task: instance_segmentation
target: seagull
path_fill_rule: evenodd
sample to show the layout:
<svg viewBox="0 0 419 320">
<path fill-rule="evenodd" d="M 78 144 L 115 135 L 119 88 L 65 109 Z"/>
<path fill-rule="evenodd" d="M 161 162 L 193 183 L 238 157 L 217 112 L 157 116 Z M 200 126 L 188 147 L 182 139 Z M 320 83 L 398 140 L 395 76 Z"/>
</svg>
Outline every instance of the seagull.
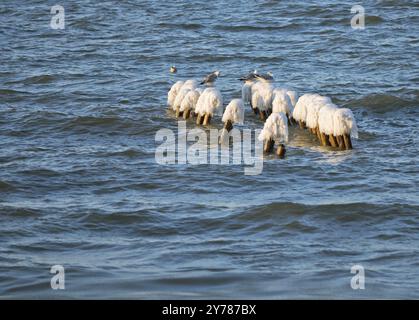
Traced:
<svg viewBox="0 0 419 320">
<path fill-rule="evenodd" d="M 249 104 L 252 108 L 253 110 L 252 103 L 252 88 L 253 84 L 257 81 L 257 70 L 256 70 L 250 72 L 245 76 L 238 79 L 239 80 L 243 82 L 244 82 L 242 88 L 242 99 L 244 103 Z"/>
<path fill-rule="evenodd" d="M 257 79 L 264 81 L 272 81 L 273 79 L 273 74 L 270 72 L 265 73 L 267 74 L 257 74 L 255 75 Z"/>
<path fill-rule="evenodd" d="M 257 70 L 255 70 L 249 73 L 245 76 L 238 79 L 238 80 L 246 82 L 247 81 L 252 81 L 256 80 L 256 79 L 259 75 L 258 76 Z"/>
<path fill-rule="evenodd" d="M 177 68 L 175 66 L 171 66 L 170 69 L 170 73 L 176 73 L 177 72 Z"/>
<path fill-rule="evenodd" d="M 219 76 L 220 75 L 220 71 L 215 71 L 206 76 L 200 84 L 206 84 L 210 85 L 214 83 Z"/>
</svg>

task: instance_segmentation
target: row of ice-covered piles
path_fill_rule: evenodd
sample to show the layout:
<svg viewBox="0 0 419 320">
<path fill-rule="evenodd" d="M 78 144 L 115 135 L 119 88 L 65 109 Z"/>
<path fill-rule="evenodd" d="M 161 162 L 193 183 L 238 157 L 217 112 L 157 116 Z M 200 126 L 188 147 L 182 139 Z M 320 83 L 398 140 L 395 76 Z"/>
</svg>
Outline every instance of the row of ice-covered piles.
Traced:
<svg viewBox="0 0 419 320">
<path fill-rule="evenodd" d="M 333 103 L 329 97 L 318 95 L 320 94 L 305 94 L 298 99 L 292 114 L 294 120 L 299 123 L 301 128 L 306 128 L 315 135 L 316 135 L 323 146 L 329 146 L 345 150 L 352 149 L 352 143 L 351 138 L 358 138 L 358 131 L 356 122 L 353 114 L 351 110 L 347 108 L 339 108 Z"/>
<path fill-rule="evenodd" d="M 221 115 L 224 128 L 222 135 L 227 136 L 232 129 L 234 124 L 244 124 L 244 108 L 246 104 L 250 105 L 254 113 L 258 115 L 265 123 L 258 139 L 264 142 L 264 149 L 267 153 L 272 152 L 275 141 L 279 146 L 277 152 L 280 156 L 286 149 L 282 143 L 288 142 L 288 124 L 299 123 L 301 128 L 307 128 L 318 137 L 322 145 L 343 149 L 352 149 L 351 136 L 357 138 L 357 126 L 353 115 L 350 109 L 339 108 L 331 102 L 330 98 L 316 94 L 305 94 L 299 98 L 297 91 L 285 88 L 275 88 L 272 83 L 273 79 L 272 73 L 258 74 L 255 70 L 239 80 L 243 82 L 242 93 L 242 99 L 232 99 L 223 113 L 223 101 L 221 93 L 215 86 L 215 82 L 221 73 L 217 71 L 208 75 L 200 84 L 206 85 L 205 89 L 200 88 L 196 80 L 177 81 L 170 89 L 167 102 L 168 106 L 176 113 L 176 117 L 190 118 L 196 117 L 196 125 L 208 125 L 215 115 Z"/>
</svg>

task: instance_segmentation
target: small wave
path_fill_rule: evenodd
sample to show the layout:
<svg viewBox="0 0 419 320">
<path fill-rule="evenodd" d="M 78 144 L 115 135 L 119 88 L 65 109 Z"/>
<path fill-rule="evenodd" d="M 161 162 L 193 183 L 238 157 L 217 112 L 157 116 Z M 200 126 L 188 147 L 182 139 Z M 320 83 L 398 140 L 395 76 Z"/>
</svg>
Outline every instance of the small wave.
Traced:
<svg viewBox="0 0 419 320">
<path fill-rule="evenodd" d="M 39 111 L 36 111 L 23 117 L 22 120 L 21 120 L 25 127 L 34 127 L 38 128 L 41 126 L 48 126 L 58 124 L 64 119 L 66 115 L 64 113 L 53 111 L 48 111 L 43 110 Z"/>
<path fill-rule="evenodd" d="M 20 173 L 27 175 L 42 177 L 51 177 L 58 176 L 61 174 L 58 172 L 50 169 L 42 168 L 36 168 L 38 169 L 33 169 L 21 171 Z"/>
<path fill-rule="evenodd" d="M 106 156 L 114 156 L 131 157 L 136 157 L 142 154 L 139 150 L 136 150 L 132 148 L 131 148 L 124 150 L 120 151 L 112 152 L 106 154 Z"/>
<path fill-rule="evenodd" d="M 368 14 L 365 18 L 365 24 L 368 25 L 374 25 L 382 23 L 385 21 L 382 17 L 373 15 L 368 16 Z"/>
<path fill-rule="evenodd" d="M 300 24 L 294 23 L 289 23 L 291 24 L 282 25 L 278 25 L 274 26 L 270 25 L 234 25 L 230 26 L 226 25 L 218 25 L 214 26 L 214 29 L 221 31 L 234 32 L 243 32 L 261 31 L 259 32 L 266 31 L 275 31 L 289 29 L 296 29 L 300 27 Z"/>
<path fill-rule="evenodd" d="M 14 12 L 11 8 L 5 7 L 0 7 L 0 14 L 13 14 Z"/>
<path fill-rule="evenodd" d="M 299 231 L 307 233 L 315 232 L 317 229 L 316 227 L 307 225 L 299 221 L 293 221 L 285 225 L 285 228 L 292 231 Z"/>
<path fill-rule="evenodd" d="M 227 62 L 233 59 L 240 59 L 244 61 L 250 61 L 253 63 L 267 63 L 271 64 L 283 62 L 285 58 L 278 56 L 257 56 L 237 55 L 233 56 L 233 55 L 210 54 L 209 54 L 203 55 L 194 55 L 186 57 L 186 59 L 191 60 L 202 63 L 209 62 Z"/>
<path fill-rule="evenodd" d="M 267 219 L 273 219 L 285 216 L 302 216 L 306 214 L 313 215 L 333 216 L 338 220 L 343 222 L 356 221 L 363 221 L 377 215 L 383 217 L 383 218 L 387 216 L 392 217 L 397 213 L 398 217 L 403 214 L 409 215 L 417 211 L 419 207 L 399 204 L 387 205 L 382 205 L 366 203 L 325 204 L 317 205 L 302 204 L 289 202 L 276 202 L 256 207 L 253 206 L 238 214 L 238 218 L 242 220 L 259 221 L 264 221 Z"/>
<path fill-rule="evenodd" d="M 21 207 L 4 206 L 0 206 L 0 210 L 2 214 L 2 216 L 6 216 L 19 218 L 23 218 L 38 217 L 41 213 L 33 209 Z"/>
<path fill-rule="evenodd" d="M 6 296 L 12 296 L 17 293 L 26 292 L 26 296 L 30 296 L 34 292 L 36 292 L 38 296 L 40 292 L 47 292 L 48 288 L 48 286 L 46 286 L 44 281 L 38 279 L 33 281 L 32 280 L 25 283 L 20 283 L 14 282 L 14 284 L 9 287 L 5 287 L 5 292 Z"/>
<path fill-rule="evenodd" d="M 117 134 L 144 135 L 155 133 L 155 127 L 153 121 L 145 118 L 141 119 L 137 119 L 129 117 L 123 117 L 115 115 L 109 115 L 101 114 L 103 115 L 89 116 L 86 115 L 73 117 L 65 120 L 65 122 L 56 123 L 57 127 L 59 124 L 59 130 L 64 132 L 67 131 L 75 131 L 79 133 L 94 132 L 113 132 Z M 144 112 L 144 108 L 141 108 L 141 112 Z"/>
<path fill-rule="evenodd" d="M 11 184 L 4 181 L 1 181 L 0 179 L 0 191 L 13 191 L 15 188 Z"/>
<path fill-rule="evenodd" d="M 0 76 L 15 76 L 16 74 L 16 72 L 8 71 L 0 71 Z"/>
<path fill-rule="evenodd" d="M 153 214 L 144 209 L 139 211 L 127 212 L 118 212 L 106 213 L 96 212 L 91 212 L 86 215 L 81 219 L 83 223 L 97 225 L 98 227 L 102 224 L 107 225 L 130 225 L 134 223 L 138 224 L 143 223 L 156 223 L 160 220 L 158 214 Z"/>
<path fill-rule="evenodd" d="M 373 264 L 385 261 L 391 261 L 389 262 L 398 261 L 403 261 L 404 259 L 408 259 L 412 257 L 412 256 L 411 252 L 405 251 L 407 252 L 401 251 L 392 252 L 388 251 L 390 252 L 385 252 L 377 254 L 367 260 L 368 262 Z"/>
<path fill-rule="evenodd" d="M 25 92 L 16 90 L 8 89 L 0 89 L 0 94 L 3 95 L 23 95 L 28 93 Z"/>
<path fill-rule="evenodd" d="M 200 24 L 194 23 L 178 23 L 180 24 L 163 22 L 158 24 L 158 27 L 173 29 L 178 29 L 176 28 L 187 30 L 197 30 L 203 28 L 204 26 Z"/>
<path fill-rule="evenodd" d="M 233 57 L 232 55 L 212 54 L 206 54 L 202 55 L 194 55 L 187 58 L 190 59 L 193 61 L 194 61 L 202 63 L 207 62 L 224 62 L 229 61 L 234 58 Z"/>
<path fill-rule="evenodd" d="M 104 117 L 84 116 L 79 116 L 79 117 L 71 119 L 66 125 L 65 127 L 70 128 L 80 126 L 111 126 L 122 122 L 124 121 L 120 118 L 116 116 L 108 117 Z"/>
<path fill-rule="evenodd" d="M 102 22 L 100 22 L 100 18 L 99 20 L 96 16 L 91 18 L 89 17 L 84 17 L 71 23 L 70 22 L 70 27 L 75 29 L 79 29 L 85 31 L 96 31 L 100 30 L 100 27 L 103 27 L 107 25 Z"/>
<path fill-rule="evenodd" d="M 324 6 L 320 6 L 315 4 L 311 5 L 308 5 L 301 8 L 300 10 L 296 9 L 294 15 L 298 17 L 305 17 L 303 18 L 312 17 L 326 17 L 335 15 L 335 12 L 333 8 Z"/>
<path fill-rule="evenodd" d="M 55 81 L 56 77 L 52 75 L 36 75 L 38 76 L 33 76 L 23 79 L 25 80 L 20 81 L 25 84 L 43 84 L 50 83 L 54 81 Z"/>
<path fill-rule="evenodd" d="M 384 113 L 398 110 L 401 108 L 416 106 L 418 105 L 418 101 L 399 97 L 397 96 L 386 94 L 372 94 L 355 100 L 349 101 L 346 105 L 349 107 L 363 107 L 372 111 L 379 113 Z"/>
<path fill-rule="evenodd" d="M 157 56 L 153 54 L 138 54 L 135 56 L 135 60 L 140 63 L 151 62 L 158 61 L 160 58 Z"/>
<path fill-rule="evenodd" d="M 109 194 L 113 194 L 124 191 L 125 190 L 124 187 L 119 187 L 119 186 L 117 187 L 104 187 L 93 191 L 94 194 L 99 195 Z"/>
</svg>

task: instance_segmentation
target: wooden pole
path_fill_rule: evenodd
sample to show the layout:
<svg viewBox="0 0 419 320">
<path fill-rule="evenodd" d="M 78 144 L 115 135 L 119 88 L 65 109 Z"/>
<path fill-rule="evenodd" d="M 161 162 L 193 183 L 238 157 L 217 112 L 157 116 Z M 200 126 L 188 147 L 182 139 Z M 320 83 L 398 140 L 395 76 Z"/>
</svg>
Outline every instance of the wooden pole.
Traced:
<svg viewBox="0 0 419 320">
<path fill-rule="evenodd" d="M 337 140 L 338 146 L 340 150 L 345 150 L 345 144 L 343 136 L 339 135 L 338 137 L 337 135 Z"/>
<path fill-rule="evenodd" d="M 285 145 L 284 144 L 280 144 L 277 149 L 277 154 L 280 158 L 284 158 L 286 151 Z"/>
<path fill-rule="evenodd" d="M 265 140 L 264 148 L 264 152 L 267 153 L 272 153 L 274 145 L 274 140 L 272 139 L 268 139 L 270 140 Z"/>
<path fill-rule="evenodd" d="M 353 148 L 352 145 L 351 139 L 349 134 L 344 134 L 343 137 L 346 150 L 349 150 Z"/>
<path fill-rule="evenodd" d="M 260 120 L 265 121 L 266 121 L 267 115 L 266 111 L 261 111 L 259 112 Z"/>
<path fill-rule="evenodd" d="M 196 125 L 201 125 L 201 123 L 203 119 L 202 114 L 198 113 L 197 112 Z"/>
<path fill-rule="evenodd" d="M 337 142 L 333 134 L 330 134 L 329 137 L 329 141 L 331 146 L 337 148 L 335 147 L 339 147 L 338 146 Z"/>
<path fill-rule="evenodd" d="M 192 111 L 188 108 L 189 109 L 184 110 L 183 114 L 183 118 L 186 120 L 189 119 L 191 112 Z"/>
<path fill-rule="evenodd" d="M 211 115 L 208 113 L 206 113 L 203 121 L 203 125 L 205 126 L 210 124 L 211 119 Z"/>
<path fill-rule="evenodd" d="M 326 136 L 323 132 L 320 133 L 321 137 L 321 142 L 323 146 L 326 146 L 330 145 L 329 141 Z"/>
<path fill-rule="evenodd" d="M 219 138 L 219 144 L 228 143 L 229 141 L 229 133 L 233 128 L 233 124 L 231 120 L 227 120 L 224 124 L 223 131 L 222 129 L 221 134 Z"/>
<path fill-rule="evenodd" d="M 224 125 L 224 129 L 228 130 L 226 131 L 229 132 L 233 129 L 233 124 L 231 120 L 227 120 Z"/>
<path fill-rule="evenodd" d="M 320 131 L 318 125 L 316 128 L 316 132 L 318 140 L 321 142 L 322 142 L 322 139 Z"/>
</svg>

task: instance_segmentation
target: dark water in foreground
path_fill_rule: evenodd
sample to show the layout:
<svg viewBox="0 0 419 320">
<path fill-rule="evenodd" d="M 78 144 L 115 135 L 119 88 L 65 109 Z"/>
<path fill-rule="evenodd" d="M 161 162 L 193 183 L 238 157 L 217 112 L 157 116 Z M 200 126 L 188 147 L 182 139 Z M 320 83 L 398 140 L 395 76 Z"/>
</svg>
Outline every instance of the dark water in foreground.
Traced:
<svg viewBox="0 0 419 320">
<path fill-rule="evenodd" d="M 414 1 L 368 1 L 365 5 L 367 15 L 365 31 L 353 31 L 350 26 L 352 2 L 317 1 L 309 4 L 302 1 L 228 1 L 215 1 L 66 1 L 66 30 L 49 29 L 51 1 L 16 1 L 0 4 L 0 277 L 0 298 L 419 298 L 419 189 L 418 185 L 419 5 Z M 160 166 L 154 161 L 155 133 L 162 128 L 176 129 L 176 121 L 165 109 L 167 90 L 176 79 L 199 77 L 217 68 L 223 72 L 218 84 L 226 102 L 240 94 L 237 76 L 254 69 L 274 72 L 277 86 L 288 85 L 301 91 L 330 95 L 336 104 L 352 108 L 361 132 L 352 152 L 334 152 L 320 147 L 308 133 L 293 128 L 286 160 L 266 158 L 262 175 L 245 177 L 242 166 Z M 66 268 L 66 291 L 51 291 L 49 269 L 58 263 Z M 351 290 L 351 266 L 361 264 L 366 272 L 366 290 Z M 248 111 L 244 128 L 261 128 L 261 124 Z M 176 64 L 180 72 L 175 76 L 167 74 L 170 64 Z M 214 126 L 220 128 L 220 118 L 215 118 Z"/>
</svg>

